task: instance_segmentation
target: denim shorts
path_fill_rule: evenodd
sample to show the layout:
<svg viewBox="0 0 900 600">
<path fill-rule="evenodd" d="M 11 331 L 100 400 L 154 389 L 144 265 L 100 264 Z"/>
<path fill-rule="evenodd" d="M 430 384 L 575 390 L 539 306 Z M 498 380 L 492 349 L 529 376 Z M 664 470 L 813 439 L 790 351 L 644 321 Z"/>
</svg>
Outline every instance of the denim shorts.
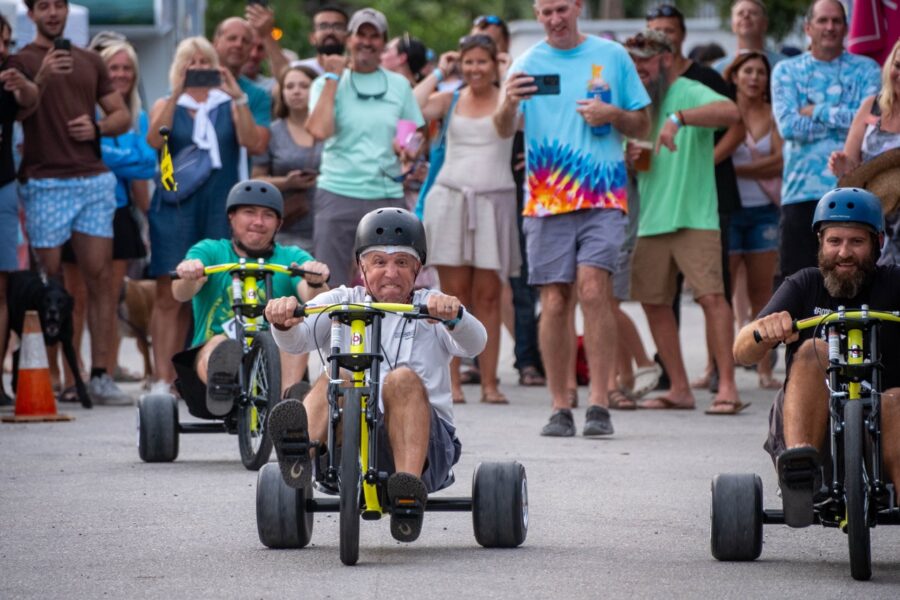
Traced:
<svg viewBox="0 0 900 600">
<path fill-rule="evenodd" d="M 525 236 L 528 268 L 528 284 L 539 285 L 558 283 L 575 283 L 578 265 L 586 265 L 605 270 L 612 274 L 616 272 L 622 245 L 624 241 L 628 217 L 622 211 L 614 209 L 587 209 L 558 215 L 523 218 L 523 231 Z"/>
<path fill-rule="evenodd" d="M 729 252 L 733 254 L 778 251 L 778 227 L 780 212 L 778 207 L 773 204 L 763 206 L 755 207 L 744 207 L 731 214 L 729 233 Z"/>
<path fill-rule="evenodd" d="M 17 184 L 14 180 L 0 187 L 0 272 L 14 271 L 18 269 L 17 246 L 19 235 L 18 201 Z"/>
<path fill-rule="evenodd" d="M 115 189 L 116 179 L 112 173 L 108 172 L 93 176 L 69 178 L 33 178 L 18 187 L 25 211 L 27 233 L 32 246 L 38 248 L 54 248 L 62 246 L 71 236 L 73 231 L 96 237 L 113 238 L 113 218 L 116 207 Z"/>
</svg>

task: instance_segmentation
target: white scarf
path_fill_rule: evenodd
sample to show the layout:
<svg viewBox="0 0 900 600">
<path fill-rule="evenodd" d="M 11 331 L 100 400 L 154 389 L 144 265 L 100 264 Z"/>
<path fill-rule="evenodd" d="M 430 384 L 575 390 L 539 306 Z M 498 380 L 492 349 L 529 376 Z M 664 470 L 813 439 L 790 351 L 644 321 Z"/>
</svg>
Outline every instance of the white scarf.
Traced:
<svg viewBox="0 0 900 600">
<path fill-rule="evenodd" d="M 210 89 L 206 101 L 201 103 L 184 92 L 177 100 L 177 105 L 195 111 L 192 140 L 197 147 L 209 152 L 212 169 L 220 169 L 222 165 L 218 140 L 214 125 L 210 117 L 211 111 L 220 105 L 232 100 L 231 96 L 219 89 Z M 249 178 L 247 153 L 245 148 L 241 145 L 239 152 L 238 175 L 240 182 Z"/>
</svg>

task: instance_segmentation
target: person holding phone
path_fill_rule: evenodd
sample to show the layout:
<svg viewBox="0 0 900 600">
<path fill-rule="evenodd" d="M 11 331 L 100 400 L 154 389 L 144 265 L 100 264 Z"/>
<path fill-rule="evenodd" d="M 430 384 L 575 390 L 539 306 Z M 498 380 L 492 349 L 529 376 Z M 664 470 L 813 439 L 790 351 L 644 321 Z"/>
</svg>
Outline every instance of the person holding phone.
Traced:
<svg viewBox="0 0 900 600">
<path fill-rule="evenodd" d="M 316 74 L 311 68 L 303 66 L 293 66 L 282 73 L 275 88 L 275 119 L 271 128 L 271 138 L 266 152 L 253 160 L 252 178 L 270 182 L 281 191 L 284 197 L 285 211 L 283 225 L 275 240 L 284 245 L 296 245 L 308 251 L 312 249 L 314 217 L 313 200 L 322 151 L 322 143 L 315 140 L 306 128 L 308 109 L 309 91 Z"/>
<path fill-rule="evenodd" d="M 584 344 L 591 372 L 590 405 L 586 412 L 584 436 L 607 435 L 614 433 L 608 410 L 607 379 L 613 362 L 603 357 L 616 357 L 616 331 L 611 280 L 627 225 L 626 173 L 621 136 L 645 138 L 649 130 L 649 98 L 627 53 L 619 44 L 580 33 L 577 22 L 584 0 L 535 0 L 535 17 L 543 25 L 547 37 L 524 53 L 511 65 L 502 101 L 493 118 L 499 134 L 511 138 L 524 120 L 527 192 L 523 220 L 530 284 L 539 285 L 542 309 L 538 335 L 554 412 L 542 432 L 544 436 L 572 436 L 576 433 L 566 382 L 576 344 L 569 327 L 577 284 L 578 298 L 586 315 Z M 559 75 L 560 94 L 535 96 L 534 75 Z M 607 100 L 589 96 L 590 88 L 602 81 L 610 94 Z"/>
<path fill-rule="evenodd" d="M 511 170 L 512 140 L 498 135 L 493 122 L 493 115 L 500 103 L 498 51 L 494 42 L 488 35 L 478 34 L 462 38 L 458 52 L 443 53 L 438 69 L 416 87 L 415 94 L 426 120 L 449 119 L 446 158 L 426 199 L 423 217 L 432 265 L 436 266 L 443 292 L 461 299 L 485 326 L 488 334 L 487 346 L 479 358 L 482 391 L 481 402 L 493 404 L 507 404 L 508 400 L 498 387 L 497 378 L 501 323 L 500 300 L 503 282 L 518 273 L 521 265 L 516 218 L 515 186 Z M 435 92 L 435 85 L 457 60 L 461 66 L 464 85 L 460 91 Z M 459 371 L 459 360 L 455 358 L 451 365 L 451 388 L 454 402 L 464 402 Z"/>
<path fill-rule="evenodd" d="M 61 247 L 70 239 L 88 290 L 87 314 L 91 343 L 91 370 L 88 390 L 96 403 L 125 401 L 129 398 L 116 385 L 108 372 L 115 324 L 109 317 L 115 310 L 108 289 L 112 264 L 113 217 L 116 209 L 115 178 L 101 158 L 100 137 L 121 135 L 132 125 L 129 111 L 120 93 L 115 89 L 103 60 L 95 53 L 76 47 L 62 37 L 68 15 L 67 0 L 27 0 L 28 16 L 35 23 L 36 38 L 10 60 L 10 64 L 33 80 L 40 88 L 41 98 L 36 110 L 23 121 L 24 147 L 19 173 L 19 192 L 25 211 L 27 234 L 43 270 L 51 278 L 61 278 Z M 98 117 L 97 106 L 104 116 Z"/>
<path fill-rule="evenodd" d="M 196 191 L 176 204 L 166 201 L 159 185 L 151 201 L 149 214 L 151 249 L 150 274 L 158 280 L 151 324 L 154 357 L 154 382 L 162 382 L 160 389 L 174 381 L 175 373 L 170 359 L 182 346 L 190 321 L 190 310 L 173 299 L 169 275 L 191 246 L 202 239 L 230 238 L 230 230 L 225 208 L 225 199 L 235 183 L 248 177 L 246 154 L 240 150 L 258 144 L 256 124 L 249 108 L 249 100 L 229 70 L 221 66 L 216 51 L 204 37 L 190 37 L 179 43 L 169 74 L 172 95 L 157 101 L 152 108 L 147 140 L 151 147 L 160 150 L 165 142 L 159 130 L 164 127 L 170 131 L 168 141 L 170 154 L 177 160 L 180 153 L 192 145 L 208 152 L 211 168 L 207 177 Z"/>
</svg>

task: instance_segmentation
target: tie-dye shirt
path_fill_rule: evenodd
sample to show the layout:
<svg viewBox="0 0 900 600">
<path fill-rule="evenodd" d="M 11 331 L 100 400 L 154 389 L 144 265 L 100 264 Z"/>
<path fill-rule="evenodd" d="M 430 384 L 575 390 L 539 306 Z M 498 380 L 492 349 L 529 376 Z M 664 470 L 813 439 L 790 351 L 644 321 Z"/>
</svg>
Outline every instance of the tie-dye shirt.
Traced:
<svg viewBox="0 0 900 600">
<path fill-rule="evenodd" d="M 611 87 L 612 104 L 628 111 L 640 110 L 651 103 L 630 57 L 621 45 L 589 35 L 579 46 L 568 50 L 553 49 L 545 40 L 536 44 L 513 63 L 509 73 L 523 72 L 535 75 L 560 74 L 560 95 L 534 96 L 520 105 L 525 121 L 526 163 L 526 200 L 522 215 L 540 217 L 593 208 L 612 208 L 627 212 L 626 173 L 621 135 L 614 129 L 608 135 L 592 135 L 590 127 L 576 110 L 578 100 L 587 98 L 591 81 L 599 76 Z"/>
<path fill-rule="evenodd" d="M 777 126 L 783 139 L 784 173 L 782 187 L 782 204 L 790 204 L 817 200 L 836 185 L 836 178 L 828 168 L 828 158 L 832 152 L 843 148 L 853 118 L 864 98 L 877 93 L 880 87 L 880 71 L 876 62 L 869 58 L 845 53 L 831 61 L 819 61 L 808 52 L 799 56 L 782 61 L 774 67 L 772 78 L 772 104 Z M 800 115 L 800 109 L 808 105 L 815 105 L 812 117 Z"/>
</svg>

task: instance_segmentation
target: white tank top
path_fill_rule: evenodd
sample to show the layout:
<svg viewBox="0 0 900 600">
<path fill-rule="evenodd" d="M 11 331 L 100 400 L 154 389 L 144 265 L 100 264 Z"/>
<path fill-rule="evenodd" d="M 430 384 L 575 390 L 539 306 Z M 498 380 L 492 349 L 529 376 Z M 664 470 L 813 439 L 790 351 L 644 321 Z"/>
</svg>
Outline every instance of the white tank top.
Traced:
<svg viewBox="0 0 900 600">
<path fill-rule="evenodd" d="M 467 187 L 476 190 L 494 190 L 514 186 L 511 168 L 512 138 L 501 138 L 494 127 L 492 115 L 478 118 L 467 117 L 454 113 L 451 117 L 447 135 L 447 148 L 445 160 L 435 183 L 458 188 Z"/>
<path fill-rule="evenodd" d="M 742 207 L 749 208 L 771 205 L 772 201 L 763 190 L 756 179 L 742 177 L 738 177 L 737 180 Z M 771 130 L 754 144 L 748 132 L 747 139 L 739 145 L 732 155 L 732 162 L 736 166 L 751 163 L 754 159 L 748 142 L 754 145 L 754 149 L 757 155 L 768 155 L 771 151 Z"/>
</svg>

